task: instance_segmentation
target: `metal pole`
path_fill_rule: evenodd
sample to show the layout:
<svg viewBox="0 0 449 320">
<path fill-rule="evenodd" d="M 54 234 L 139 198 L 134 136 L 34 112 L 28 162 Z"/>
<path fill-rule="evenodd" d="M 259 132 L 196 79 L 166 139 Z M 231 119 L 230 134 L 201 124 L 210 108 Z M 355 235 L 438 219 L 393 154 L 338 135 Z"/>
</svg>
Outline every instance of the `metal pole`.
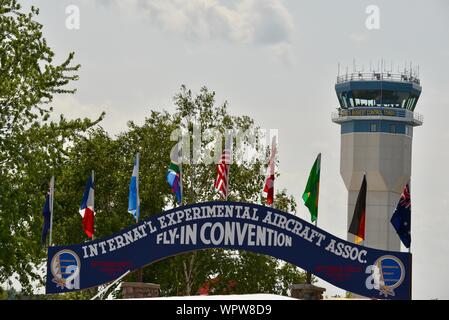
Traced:
<svg viewBox="0 0 449 320">
<path fill-rule="evenodd" d="M 92 181 L 93 188 L 95 191 L 94 176 L 94 171 L 93 169 L 91 173 Z M 92 236 L 92 240 L 96 239 L 95 238 L 94 234 Z M 93 209 L 94 215 L 95 217 L 95 206 Z M 94 231 L 95 233 L 95 222 L 94 224 Z M 95 200 L 95 195 L 94 198 Z"/>
<path fill-rule="evenodd" d="M 140 152 L 136 153 L 136 163 L 137 169 L 136 184 L 137 202 L 137 209 L 136 207 L 137 212 L 136 219 L 136 223 L 138 223 L 140 216 L 140 205 L 139 186 L 139 177 L 140 159 Z"/>
<path fill-rule="evenodd" d="M 113 285 L 127 275 L 130 271 L 130 270 L 126 271 L 125 273 L 115 280 L 109 285 L 104 289 L 99 292 L 92 298 L 90 299 L 93 300 L 94 300 L 103 293 L 105 292 Z"/>
<path fill-rule="evenodd" d="M 52 176 L 50 182 L 50 227 L 49 242 L 49 246 L 53 245 L 52 244 L 52 234 L 53 216 L 53 212 L 54 194 L 54 176 Z"/>
<path fill-rule="evenodd" d="M 306 283 L 308 284 L 312 284 L 312 273 L 308 271 L 306 273 Z M 315 227 L 317 227 L 317 218 L 319 217 L 317 217 L 314 223 Z"/>
<path fill-rule="evenodd" d="M 408 190 L 410 197 L 410 212 L 412 208 L 411 205 L 411 178 L 408 183 Z M 410 245 L 408 249 L 408 253 L 411 253 L 411 242 L 410 240 Z M 410 235 L 411 233 L 411 216 L 410 218 Z"/>
<path fill-rule="evenodd" d="M 136 212 L 137 210 L 136 219 L 136 223 L 138 223 L 140 216 L 140 206 L 139 187 L 139 176 L 140 158 L 140 154 L 138 151 L 136 154 L 136 164 L 137 168 L 136 185 L 137 201 L 137 205 Z M 139 282 L 143 282 L 143 272 L 142 268 L 139 268 L 137 271 L 137 281 Z"/>
</svg>

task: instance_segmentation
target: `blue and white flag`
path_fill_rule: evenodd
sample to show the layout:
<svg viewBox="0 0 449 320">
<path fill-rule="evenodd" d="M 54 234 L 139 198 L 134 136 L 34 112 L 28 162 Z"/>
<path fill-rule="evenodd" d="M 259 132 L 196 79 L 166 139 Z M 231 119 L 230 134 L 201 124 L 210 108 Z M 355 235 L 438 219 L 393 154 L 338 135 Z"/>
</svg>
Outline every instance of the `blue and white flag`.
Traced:
<svg viewBox="0 0 449 320">
<path fill-rule="evenodd" d="M 140 214 L 140 209 L 139 186 L 139 160 L 140 154 L 138 153 L 137 152 L 136 156 L 132 174 L 129 191 L 129 195 L 128 212 L 132 214 L 136 220 L 136 222 L 138 222 Z"/>
</svg>

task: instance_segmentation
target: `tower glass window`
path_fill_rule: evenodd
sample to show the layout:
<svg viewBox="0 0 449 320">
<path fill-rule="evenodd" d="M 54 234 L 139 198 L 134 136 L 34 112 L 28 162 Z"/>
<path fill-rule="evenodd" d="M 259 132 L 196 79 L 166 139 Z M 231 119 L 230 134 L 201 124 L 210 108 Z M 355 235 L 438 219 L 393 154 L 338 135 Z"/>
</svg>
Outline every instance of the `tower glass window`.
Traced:
<svg viewBox="0 0 449 320">
<path fill-rule="evenodd" d="M 407 81 L 395 79 L 386 80 L 376 79 L 352 79 L 350 80 L 337 82 L 336 89 L 341 108 L 375 107 L 398 108 L 407 109 L 413 111 L 420 95 L 421 89 L 420 84 L 413 81 Z"/>
</svg>

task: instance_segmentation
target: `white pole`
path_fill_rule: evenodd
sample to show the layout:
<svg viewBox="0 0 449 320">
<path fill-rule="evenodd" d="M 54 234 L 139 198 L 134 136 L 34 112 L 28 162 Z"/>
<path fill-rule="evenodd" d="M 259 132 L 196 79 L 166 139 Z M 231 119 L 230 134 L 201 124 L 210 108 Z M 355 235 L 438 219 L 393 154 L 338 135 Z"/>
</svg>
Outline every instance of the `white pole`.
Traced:
<svg viewBox="0 0 449 320">
<path fill-rule="evenodd" d="M 136 203 L 136 223 L 138 223 L 140 216 L 140 206 L 139 187 L 139 176 L 140 158 L 140 154 L 138 151 L 136 154 L 136 180 L 136 198 L 137 196 Z M 138 268 L 137 271 L 138 281 L 142 282 L 142 268 Z M 128 273 L 129 273 L 129 271 L 122 276 L 122 277 Z"/>
<path fill-rule="evenodd" d="M 53 245 L 52 244 L 52 232 L 53 216 L 53 212 L 54 194 L 54 176 L 52 176 L 50 182 L 50 227 L 49 242 L 49 246 Z"/>
<path fill-rule="evenodd" d="M 412 208 L 411 203 L 411 197 L 412 199 L 411 190 L 411 180 L 410 178 L 408 185 L 408 190 L 410 197 L 410 215 L 411 213 Z M 408 249 L 408 252 L 410 255 L 411 251 L 411 242 L 410 240 L 410 245 Z M 411 216 L 410 218 L 410 235 L 411 233 Z"/>
<path fill-rule="evenodd" d="M 93 169 L 91 173 L 92 181 L 93 187 L 94 185 L 94 171 Z M 94 203 L 96 202 L 93 201 L 93 205 L 94 209 L 93 207 L 94 217 L 95 215 L 95 207 Z M 92 240 L 94 240 L 95 236 L 94 238 L 94 234 L 92 236 Z M 95 233 L 95 223 L 94 224 L 94 231 Z M 93 200 L 95 199 L 95 196 L 93 196 L 94 198 Z M 95 190 L 95 186 L 93 189 Z M 95 221 L 95 219 L 93 220 Z"/>
<path fill-rule="evenodd" d="M 178 156 L 177 160 L 179 167 L 180 173 L 179 180 L 181 195 L 181 202 L 179 205 L 182 206 L 184 201 L 183 192 L 183 171 L 182 167 L 183 161 L 183 152 L 182 145 L 180 150 L 179 145 L 179 143 L 177 147 L 177 152 Z M 193 185 L 192 183 L 191 189 L 193 190 Z M 176 204 L 178 205 L 178 203 Z"/>
<path fill-rule="evenodd" d="M 136 184 L 137 202 L 137 209 L 136 207 L 137 213 L 136 218 L 136 222 L 137 224 L 140 217 L 140 206 L 139 187 L 139 175 L 140 157 L 140 152 L 136 153 L 136 165 L 137 169 Z"/>
<path fill-rule="evenodd" d="M 113 285 L 127 275 L 130 271 L 130 270 L 126 271 L 125 273 L 115 280 L 109 285 L 104 289 L 99 292 L 92 298 L 91 299 L 91 300 L 95 300 L 98 296 L 105 292 Z"/>
<path fill-rule="evenodd" d="M 225 151 L 229 149 L 229 162 L 228 164 L 225 157 L 225 166 L 227 166 L 226 189 L 225 201 L 227 201 L 229 191 L 230 177 L 230 171 L 233 155 L 233 135 L 228 132 L 225 136 Z"/>
</svg>

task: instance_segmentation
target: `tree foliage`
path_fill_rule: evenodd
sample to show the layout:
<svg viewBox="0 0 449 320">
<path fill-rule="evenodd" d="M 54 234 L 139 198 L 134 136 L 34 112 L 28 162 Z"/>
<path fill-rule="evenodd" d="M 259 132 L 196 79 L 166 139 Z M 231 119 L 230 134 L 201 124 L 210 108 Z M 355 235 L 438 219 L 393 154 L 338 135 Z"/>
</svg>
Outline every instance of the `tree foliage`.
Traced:
<svg viewBox="0 0 449 320">
<path fill-rule="evenodd" d="M 30 281 L 39 277 L 33 267 L 41 261 L 43 256 L 37 231 L 42 222 L 39 214 L 42 209 L 42 200 L 47 188 L 47 182 L 55 169 L 63 164 L 66 158 L 67 145 L 71 144 L 76 136 L 80 135 L 101 120 L 102 115 L 95 121 L 85 119 L 67 120 L 62 115 L 58 122 L 49 121 L 54 94 L 71 93 L 76 92 L 66 86 L 78 78 L 75 73 L 80 65 L 72 65 L 74 54 L 70 53 L 60 65 L 53 62 L 54 54 L 42 34 L 42 25 L 35 21 L 34 17 L 38 14 L 38 9 L 32 7 L 30 12 L 24 14 L 16 0 L 1 0 L 0 5 L 0 191 L 0 282 L 10 279 L 13 274 L 21 283 L 25 291 L 31 291 Z"/>
</svg>

